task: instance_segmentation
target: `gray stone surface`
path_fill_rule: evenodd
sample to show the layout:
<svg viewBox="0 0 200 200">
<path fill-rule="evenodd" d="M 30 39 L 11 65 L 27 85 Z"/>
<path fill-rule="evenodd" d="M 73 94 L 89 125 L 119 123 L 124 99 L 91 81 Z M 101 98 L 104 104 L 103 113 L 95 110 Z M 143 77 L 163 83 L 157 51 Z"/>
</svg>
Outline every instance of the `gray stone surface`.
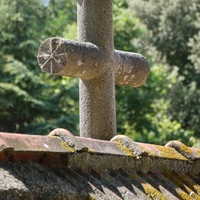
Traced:
<svg viewBox="0 0 200 200">
<path fill-rule="evenodd" d="M 47 168 L 37 163 L 31 163 L 33 162 L 25 163 L 15 163 L 9 162 L 11 163 L 0 163 L 0 200 L 33 200 L 38 199 L 42 200 L 65 199 L 78 199 L 78 194 L 75 188 L 71 184 L 66 182 L 64 178 L 56 176 L 56 174 Z"/>
<path fill-rule="evenodd" d="M 14 162 L 4 163 L 0 162 L 0 200 L 80 200 L 89 200 L 93 199 L 98 200 L 109 200 L 152 199 L 199 199 L 200 191 L 199 178 L 199 174 L 188 174 L 181 172 L 176 168 L 172 171 L 167 170 L 159 171 L 159 167 L 144 172 L 142 167 L 135 165 L 132 170 L 127 170 L 122 168 L 118 169 L 104 170 L 100 168 L 82 169 L 81 167 L 76 170 L 64 167 L 60 168 L 55 163 L 51 163 L 53 167 L 49 168 L 40 163 L 27 162 L 29 163 L 22 162 L 12 163 Z"/>
</svg>

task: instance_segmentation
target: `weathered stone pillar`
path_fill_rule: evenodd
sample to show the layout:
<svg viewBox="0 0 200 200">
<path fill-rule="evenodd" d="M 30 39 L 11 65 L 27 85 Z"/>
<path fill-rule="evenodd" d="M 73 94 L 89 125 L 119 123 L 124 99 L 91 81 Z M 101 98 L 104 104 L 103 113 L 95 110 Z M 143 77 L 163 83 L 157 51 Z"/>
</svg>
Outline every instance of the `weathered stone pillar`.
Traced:
<svg viewBox="0 0 200 200">
<path fill-rule="evenodd" d="M 102 49 L 107 55 L 107 59 L 111 61 L 106 63 L 106 71 L 102 74 L 96 78 L 89 80 L 80 79 L 79 83 L 80 91 L 80 136 L 87 137 L 110 140 L 116 133 L 115 90 L 115 81 L 114 70 L 112 70 L 113 50 L 113 35 L 112 12 L 112 0 L 78 0 L 77 8 L 78 12 L 78 40 L 85 42 L 90 42 L 96 45 Z"/>
</svg>

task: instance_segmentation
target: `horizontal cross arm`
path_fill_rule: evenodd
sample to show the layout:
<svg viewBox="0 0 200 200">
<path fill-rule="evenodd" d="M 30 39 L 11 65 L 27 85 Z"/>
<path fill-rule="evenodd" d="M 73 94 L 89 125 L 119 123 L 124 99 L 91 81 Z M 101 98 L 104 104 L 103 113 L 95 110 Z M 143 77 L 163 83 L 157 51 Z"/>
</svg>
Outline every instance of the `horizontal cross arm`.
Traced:
<svg viewBox="0 0 200 200">
<path fill-rule="evenodd" d="M 124 85 L 134 87 L 138 87 L 144 84 L 150 72 L 150 68 L 147 60 L 141 55 L 137 53 L 134 53 L 122 51 L 115 51 L 114 56 L 115 54 L 115 83 L 118 85 Z"/>
<path fill-rule="evenodd" d="M 109 56 L 105 54 L 103 50 L 97 46 L 91 43 L 87 42 L 80 42 L 63 39 L 55 37 L 56 38 L 50 38 L 44 41 L 41 45 L 38 54 L 38 61 L 40 66 L 42 70 L 50 74 L 63 76 L 67 76 L 81 78 L 87 80 L 93 79 L 99 76 L 112 67 L 115 72 L 115 83 L 119 85 L 123 85 L 135 87 L 138 87 L 144 84 L 150 72 L 150 68 L 147 60 L 140 54 L 122 51 L 114 51 L 114 58 Z"/>
</svg>

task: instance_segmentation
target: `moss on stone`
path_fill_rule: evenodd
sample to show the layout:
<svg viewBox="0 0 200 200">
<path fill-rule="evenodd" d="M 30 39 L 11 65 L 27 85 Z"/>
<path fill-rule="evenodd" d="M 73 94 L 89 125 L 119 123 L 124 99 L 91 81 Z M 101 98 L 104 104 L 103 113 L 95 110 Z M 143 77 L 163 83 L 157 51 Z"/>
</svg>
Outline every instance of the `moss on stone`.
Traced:
<svg viewBox="0 0 200 200">
<path fill-rule="evenodd" d="M 162 193 L 155 188 L 149 184 L 147 183 L 141 183 L 147 196 L 151 198 L 152 199 L 158 200 L 156 199 L 163 200 L 167 200 L 167 198 L 161 194 Z"/>
<path fill-rule="evenodd" d="M 183 144 L 180 145 L 180 150 L 187 153 L 192 153 L 193 151 L 185 145 Z"/>
<path fill-rule="evenodd" d="M 135 156 L 132 150 L 133 149 L 128 148 L 123 145 L 121 141 L 115 141 L 115 142 L 120 149 L 124 152 L 127 154 L 125 155 L 131 156 Z"/>
<path fill-rule="evenodd" d="M 170 147 L 156 146 L 156 147 L 160 152 L 161 156 L 163 156 L 165 158 L 172 159 L 187 160 L 187 159 L 177 152 L 176 153 L 174 149 Z"/>
<path fill-rule="evenodd" d="M 45 150 L 41 148 L 38 150 L 42 152 Z"/>
<path fill-rule="evenodd" d="M 96 151 L 90 148 L 88 148 L 88 152 L 91 153 L 96 153 Z"/>
<path fill-rule="evenodd" d="M 198 148 L 196 151 L 198 156 L 200 157 L 200 150 Z"/>
<path fill-rule="evenodd" d="M 157 157 L 158 155 L 153 152 L 149 151 L 150 150 L 145 150 L 146 153 L 147 151 L 148 156 L 153 157 Z"/>
<path fill-rule="evenodd" d="M 193 198 L 189 195 L 183 191 L 179 189 L 178 188 L 177 192 L 180 197 L 180 199 L 191 200 L 193 200 Z"/>
<path fill-rule="evenodd" d="M 49 135 L 49 137 L 53 138 L 57 138 L 58 136 Z"/>
<path fill-rule="evenodd" d="M 189 194 L 192 192 L 194 197 L 195 197 L 194 199 L 198 199 L 198 195 L 192 190 L 188 187 L 189 185 L 188 181 L 191 179 L 187 179 L 185 175 L 182 175 L 178 173 L 170 172 L 165 171 L 165 175 L 167 175 L 167 178 L 174 183 L 177 187 L 176 191 L 180 198 L 181 199 L 185 199 L 190 200 L 188 199 L 193 199 Z M 185 181 L 187 185 L 184 184 Z"/>
<path fill-rule="evenodd" d="M 199 185 L 198 185 L 187 176 L 184 174 L 179 173 L 178 172 L 177 177 L 181 182 L 187 184 L 185 185 L 184 186 L 184 187 L 187 191 L 188 193 L 192 193 L 195 198 L 199 196 L 196 194 L 200 194 L 200 189 Z"/>
<path fill-rule="evenodd" d="M 65 142 L 61 142 L 61 146 L 65 149 L 71 152 L 75 152 L 76 151 Z"/>
</svg>

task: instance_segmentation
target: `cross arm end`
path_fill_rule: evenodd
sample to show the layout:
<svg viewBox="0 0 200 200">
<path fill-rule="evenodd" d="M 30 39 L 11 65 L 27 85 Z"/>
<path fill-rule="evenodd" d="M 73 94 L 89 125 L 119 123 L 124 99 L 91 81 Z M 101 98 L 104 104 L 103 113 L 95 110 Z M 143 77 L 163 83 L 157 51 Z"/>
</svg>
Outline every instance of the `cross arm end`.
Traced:
<svg viewBox="0 0 200 200">
<path fill-rule="evenodd" d="M 122 51 L 115 51 L 114 55 L 115 59 L 115 80 L 116 84 L 120 85 L 124 85 L 134 87 L 138 87 L 144 84 L 149 75 L 150 71 L 150 67 L 148 62 L 141 54 L 128 52 Z"/>
</svg>

